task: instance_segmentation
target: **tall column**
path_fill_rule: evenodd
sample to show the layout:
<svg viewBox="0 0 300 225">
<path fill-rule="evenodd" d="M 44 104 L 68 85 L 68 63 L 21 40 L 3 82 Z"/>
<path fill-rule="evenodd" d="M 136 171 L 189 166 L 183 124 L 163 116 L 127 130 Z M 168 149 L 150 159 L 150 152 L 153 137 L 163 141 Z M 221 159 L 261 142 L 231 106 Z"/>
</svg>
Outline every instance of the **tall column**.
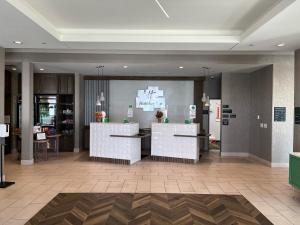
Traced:
<svg viewBox="0 0 300 225">
<path fill-rule="evenodd" d="M 17 109 L 18 91 L 18 72 L 14 71 L 12 72 L 11 73 L 11 125 L 13 131 L 17 126 Z M 17 152 L 16 145 L 16 137 L 12 131 L 11 134 L 12 136 L 11 141 L 12 151 L 15 152 Z"/>
<path fill-rule="evenodd" d="M 30 62 L 26 61 L 25 60 L 22 64 L 22 143 L 21 164 L 24 165 L 31 165 L 34 163 L 33 156 L 33 109 L 34 111 L 33 104 L 33 66 Z"/>
<path fill-rule="evenodd" d="M 75 97 L 74 101 L 75 101 L 74 111 L 75 117 L 75 125 L 74 130 L 75 128 L 74 143 L 74 152 L 79 152 L 80 150 L 80 93 L 80 74 L 76 72 L 75 75 L 75 94 L 74 98 Z"/>
<path fill-rule="evenodd" d="M 0 47 L 0 123 L 4 123 L 5 107 L 5 49 Z M 4 138 L 0 138 L 0 144 L 5 144 L 5 140 Z M 1 158 L 2 158 L 3 161 L 2 162 L 4 166 L 4 152 L 2 152 L 3 153 Z M 3 176 L 5 180 L 5 175 L 3 175 Z M 4 171 L 2 171 L 0 172 L 4 173 Z M 1 152 L 0 153 L 1 155 Z M 0 169 L 1 170 L 1 167 Z"/>
<path fill-rule="evenodd" d="M 5 49 L 0 47 L 0 123 L 2 123 L 4 122 L 5 106 Z"/>
</svg>

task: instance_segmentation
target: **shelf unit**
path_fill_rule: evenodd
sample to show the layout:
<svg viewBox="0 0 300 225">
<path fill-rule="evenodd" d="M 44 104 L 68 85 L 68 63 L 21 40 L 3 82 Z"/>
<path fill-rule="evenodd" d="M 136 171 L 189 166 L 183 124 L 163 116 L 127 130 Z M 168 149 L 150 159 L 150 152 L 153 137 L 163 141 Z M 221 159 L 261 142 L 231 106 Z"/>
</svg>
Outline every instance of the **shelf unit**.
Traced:
<svg viewBox="0 0 300 225">
<path fill-rule="evenodd" d="M 57 122 L 58 131 L 63 135 L 61 145 L 61 149 L 64 151 L 73 151 L 74 149 L 74 99 L 73 95 L 65 94 L 67 95 L 59 95 L 58 114 L 58 124 Z"/>
</svg>

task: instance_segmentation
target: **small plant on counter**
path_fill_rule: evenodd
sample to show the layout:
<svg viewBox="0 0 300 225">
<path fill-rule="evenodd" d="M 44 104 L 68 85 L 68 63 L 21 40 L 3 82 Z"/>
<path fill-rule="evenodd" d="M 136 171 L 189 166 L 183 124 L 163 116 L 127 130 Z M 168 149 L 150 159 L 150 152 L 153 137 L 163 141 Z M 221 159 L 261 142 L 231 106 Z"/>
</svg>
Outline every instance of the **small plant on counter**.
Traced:
<svg viewBox="0 0 300 225">
<path fill-rule="evenodd" d="M 157 119 L 159 123 L 161 123 L 163 115 L 163 112 L 159 110 L 158 110 L 155 115 L 155 116 Z"/>
</svg>

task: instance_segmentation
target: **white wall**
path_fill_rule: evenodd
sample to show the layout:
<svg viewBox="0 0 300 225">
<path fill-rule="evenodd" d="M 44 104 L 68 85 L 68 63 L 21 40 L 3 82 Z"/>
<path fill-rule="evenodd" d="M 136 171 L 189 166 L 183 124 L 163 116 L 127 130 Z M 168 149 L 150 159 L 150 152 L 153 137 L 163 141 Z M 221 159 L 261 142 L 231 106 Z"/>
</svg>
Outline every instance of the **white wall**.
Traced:
<svg viewBox="0 0 300 225">
<path fill-rule="evenodd" d="M 190 104 L 193 104 L 194 100 L 193 94 L 194 88 L 193 81 L 148 81 L 144 80 L 136 81 L 112 80 L 110 83 L 110 103 L 109 107 L 110 113 L 110 120 L 119 122 L 123 120 L 127 115 L 128 105 L 134 105 L 134 116 L 133 120 L 140 123 L 140 128 L 149 128 L 151 123 L 154 119 L 155 112 L 145 112 L 140 109 L 135 109 L 135 101 L 137 94 L 137 90 L 145 89 L 149 86 L 157 86 L 164 91 L 164 96 L 166 99 L 166 105 L 168 105 L 168 116 L 171 122 L 184 122 L 185 116 L 188 112 L 188 108 Z"/>
</svg>

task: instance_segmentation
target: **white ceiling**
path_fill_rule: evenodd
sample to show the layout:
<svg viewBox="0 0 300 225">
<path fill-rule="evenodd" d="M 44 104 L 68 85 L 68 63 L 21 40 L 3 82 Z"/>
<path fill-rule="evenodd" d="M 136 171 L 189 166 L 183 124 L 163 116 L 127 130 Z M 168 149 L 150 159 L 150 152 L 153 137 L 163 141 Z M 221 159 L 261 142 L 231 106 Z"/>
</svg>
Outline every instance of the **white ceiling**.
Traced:
<svg viewBox="0 0 300 225">
<path fill-rule="evenodd" d="M 207 1 L 203 0 L 159 0 L 171 18 L 167 19 L 154 0 L 90 0 L 86 1 L 78 0 L 21 0 L 27 2 L 31 7 L 42 15 L 58 29 L 121 29 L 156 30 L 167 29 L 182 30 L 243 30 L 252 24 L 256 19 L 260 17 L 273 6 L 279 2 L 279 0 L 222 0 L 211 0 Z"/>
<path fill-rule="evenodd" d="M 90 50 L 109 51 L 137 51 L 146 50 L 169 51 L 261 51 L 292 51 L 300 47 L 300 27 L 297 23 L 300 19 L 300 1 L 294 0 L 161 0 L 159 1 L 171 17 L 167 19 L 154 0 L 22 0 L 0 0 L 0 46 L 17 51 L 21 49 L 33 52 L 38 49 L 44 51 L 86 51 Z M 286 43 L 286 47 L 278 48 L 276 45 L 282 42 Z M 13 44 L 14 39 L 22 41 L 22 45 Z"/>
</svg>

